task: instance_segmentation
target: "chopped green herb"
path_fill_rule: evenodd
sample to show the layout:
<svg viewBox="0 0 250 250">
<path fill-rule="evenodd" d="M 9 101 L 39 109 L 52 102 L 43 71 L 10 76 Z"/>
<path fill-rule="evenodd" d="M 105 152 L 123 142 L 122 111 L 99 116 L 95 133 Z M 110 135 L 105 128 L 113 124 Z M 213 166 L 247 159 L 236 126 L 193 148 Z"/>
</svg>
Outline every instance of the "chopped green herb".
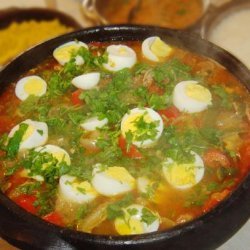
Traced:
<svg viewBox="0 0 250 250">
<path fill-rule="evenodd" d="M 41 188 L 41 183 L 37 182 L 33 182 L 35 183 L 29 183 L 22 185 L 17 189 L 19 189 L 21 193 L 26 194 L 31 194 L 35 191 L 39 190 L 40 186 Z"/>
<path fill-rule="evenodd" d="M 219 85 L 215 85 L 211 87 L 214 92 L 221 100 L 220 102 L 221 106 L 227 109 L 231 109 L 232 107 L 232 97 L 226 90 L 223 86 Z"/>
<path fill-rule="evenodd" d="M 159 123 L 159 121 L 157 121 L 147 122 L 145 119 L 146 114 L 141 116 L 137 117 L 134 122 L 133 122 L 136 128 L 136 131 L 133 132 L 133 140 L 136 141 L 144 141 L 148 139 L 154 139 L 156 136 L 158 132 L 157 127 Z M 127 139 L 127 134 L 126 137 Z"/>
<path fill-rule="evenodd" d="M 28 128 L 29 125 L 25 123 L 21 123 L 18 130 L 14 133 L 13 137 L 10 138 L 7 147 L 7 157 L 12 158 L 14 158 L 17 154 L 19 150 L 20 145 L 23 137 Z"/>
<path fill-rule="evenodd" d="M 147 208 L 143 208 L 142 211 L 142 216 L 141 218 L 142 222 L 146 223 L 147 225 L 151 225 L 154 221 L 158 219 L 159 218 L 148 209 Z"/>
<path fill-rule="evenodd" d="M 77 210 L 76 217 L 77 220 L 83 219 L 87 214 L 89 212 L 89 208 L 87 204 L 83 204 L 85 205 L 81 205 L 79 209 Z"/>
<path fill-rule="evenodd" d="M 78 187 L 77 188 L 77 189 L 80 193 L 85 194 L 86 194 L 86 190 L 84 188 Z"/>
<path fill-rule="evenodd" d="M 34 206 L 39 207 L 39 215 L 43 216 L 53 211 L 54 207 L 55 204 L 54 204 L 56 193 L 57 195 L 57 186 L 55 185 L 48 185 L 47 183 L 47 187 L 45 191 L 42 190 L 36 194 L 37 199 L 34 203 Z"/>
<path fill-rule="evenodd" d="M 109 220 L 113 220 L 119 217 L 123 218 L 124 214 L 123 208 L 124 208 L 132 204 L 133 200 L 133 198 L 131 194 L 127 194 L 124 198 L 118 201 L 111 204 L 107 207 L 107 216 Z"/>
</svg>

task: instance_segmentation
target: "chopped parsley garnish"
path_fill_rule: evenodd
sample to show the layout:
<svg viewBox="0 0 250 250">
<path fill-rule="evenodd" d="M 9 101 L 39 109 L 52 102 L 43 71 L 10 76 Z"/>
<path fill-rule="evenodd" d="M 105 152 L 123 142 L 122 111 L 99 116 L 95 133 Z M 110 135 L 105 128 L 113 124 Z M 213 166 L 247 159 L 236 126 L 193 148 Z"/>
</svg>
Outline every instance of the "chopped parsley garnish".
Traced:
<svg viewBox="0 0 250 250">
<path fill-rule="evenodd" d="M 213 88 L 212 89 L 215 94 L 220 98 L 220 100 L 219 104 L 224 108 L 228 109 L 232 108 L 232 96 L 226 91 L 225 87 L 224 87 L 220 85 L 215 85 L 211 87 Z"/>
<path fill-rule="evenodd" d="M 157 65 L 153 70 L 153 77 L 156 83 L 157 84 L 161 87 L 165 87 L 169 91 L 173 92 L 172 91 L 175 85 L 176 84 L 181 80 L 188 80 L 192 78 L 190 72 L 191 72 L 191 68 L 177 59 L 174 59 L 170 61 L 162 64 Z"/>
<path fill-rule="evenodd" d="M 132 204 L 133 200 L 133 196 L 131 194 L 127 194 L 124 198 L 115 202 L 111 204 L 107 207 L 107 217 L 109 220 L 113 220 L 119 217 L 119 218 L 123 218 L 124 217 L 124 213 L 123 209 Z"/>
<path fill-rule="evenodd" d="M 142 222 L 146 223 L 147 225 L 151 225 L 154 221 L 158 219 L 159 218 L 148 209 L 144 207 L 142 210 L 142 216 L 141 218 Z"/>
<path fill-rule="evenodd" d="M 8 142 L 8 144 L 6 148 L 7 152 L 7 157 L 12 158 L 14 158 L 17 154 L 19 150 L 20 145 L 23 137 L 28 128 L 29 125 L 24 123 L 21 123 L 18 130 L 14 133 L 13 137 L 10 138 Z"/>
<path fill-rule="evenodd" d="M 27 183 L 22 185 L 18 187 L 19 191 L 24 194 L 31 194 L 35 191 L 39 190 L 41 186 L 41 183 L 39 182 L 35 182 L 31 183 Z"/>
<path fill-rule="evenodd" d="M 157 127 L 159 123 L 159 121 L 149 121 L 151 122 L 146 121 L 146 115 L 148 114 L 144 114 L 144 115 L 137 117 L 134 122 L 133 122 L 136 128 L 136 130 L 132 133 L 133 135 L 133 140 L 136 141 L 142 141 L 142 142 L 149 139 L 154 139 L 157 135 L 158 132 Z M 127 139 L 127 134 L 126 137 Z"/>
<path fill-rule="evenodd" d="M 47 214 L 53 211 L 55 204 L 55 199 L 57 192 L 57 186 L 55 185 L 46 184 L 46 189 L 42 190 L 41 188 L 40 192 L 37 192 L 36 195 L 37 199 L 34 203 L 34 206 L 39 208 L 39 215 L 42 216 Z"/>
<path fill-rule="evenodd" d="M 33 150 L 30 150 L 28 154 L 22 161 L 22 162 L 24 168 L 29 170 L 29 174 L 30 176 L 34 176 L 39 175 L 43 177 L 45 181 L 52 184 L 56 182 L 56 179 L 65 174 L 69 172 L 70 168 L 70 166 L 63 160 L 59 162 L 52 154 L 45 152 L 37 152 Z"/>
<path fill-rule="evenodd" d="M 80 206 L 77 211 L 76 215 L 76 219 L 78 220 L 82 219 L 88 214 L 89 210 L 89 206 L 86 204 L 84 204 Z"/>
</svg>

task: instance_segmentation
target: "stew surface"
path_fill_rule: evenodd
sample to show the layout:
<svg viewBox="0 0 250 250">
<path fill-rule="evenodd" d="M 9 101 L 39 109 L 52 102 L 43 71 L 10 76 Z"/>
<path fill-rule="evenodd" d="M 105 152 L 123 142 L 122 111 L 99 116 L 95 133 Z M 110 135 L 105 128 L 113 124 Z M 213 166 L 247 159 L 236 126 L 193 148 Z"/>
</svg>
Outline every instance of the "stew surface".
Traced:
<svg viewBox="0 0 250 250">
<path fill-rule="evenodd" d="M 231 194 L 248 173 L 250 166 L 250 97 L 248 92 L 232 74 L 212 60 L 169 45 L 157 37 L 150 37 L 143 42 L 109 43 L 92 42 L 88 45 L 74 40 L 55 49 L 53 55 L 11 84 L 0 97 L 0 156 L 0 186 L 2 191 L 16 203 L 27 211 L 55 224 L 81 231 L 96 234 L 120 235 L 139 234 L 167 229 L 194 219 L 209 211 Z"/>
</svg>

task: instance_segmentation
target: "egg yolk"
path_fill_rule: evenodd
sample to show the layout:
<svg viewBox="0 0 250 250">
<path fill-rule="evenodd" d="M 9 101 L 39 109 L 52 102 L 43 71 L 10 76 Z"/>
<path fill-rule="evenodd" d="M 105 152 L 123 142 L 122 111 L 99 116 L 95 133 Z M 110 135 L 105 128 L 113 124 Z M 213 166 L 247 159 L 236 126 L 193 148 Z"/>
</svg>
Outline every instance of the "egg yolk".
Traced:
<svg viewBox="0 0 250 250">
<path fill-rule="evenodd" d="M 126 133 L 130 131 L 132 134 L 137 132 L 136 131 L 139 129 L 136 126 L 136 121 L 143 115 L 141 114 L 134 114 L 132 115 L 133 114 L 129 115 L 123 124 L 123 129 L 122 133 L 124 137 L 126 137 Z M 143 116 L 143 120 L 147 123 L 153 122 L 152 121 L 151 117 L 147 114 L 144 114 Z"/>
<path fill-rule="evenodd" d="M 164 42 L 158 37 L 153 41 L 153 42 L 150 47 L 151 51 L 158 57 L 165 57 L 169 56 L 172 51 L 172 48 Z"/>
<path fill-rule="evenodd" d="M 44 87 L 43 88 L 43 83 L 38 79 L 30 79 L 25 83 L 24 88 L 25 92 L 29 94 L 29 95 L 33 95 L 37 96 L 38 95 L 42 92 Z"/>
<path fill-rule="evenodd" d="M 58 60 L 60 61 L 61 60 L 69 61 L 71 57 L 71 55 L 73 51 L 78 49 L 80 47 L 74 44 L 72 45 L 67 45 L 57 49 L 55 52 L 55 55 L 54 55 L 57 59 Z"/>
<path fill-rule="evenodd" d="M 192 184 L 192 185 L 196 184 L 195 175 L 195 168 L 194 164 L 182 164 L 172 163 L 167 169 L 165 172 L 166 177 L 172 185 L 177 186 L 183 186 L 185 185 Z"/>
<path fill-rule="evenodd" d="M 58 161 L 59 162 L 65 161 L 68 165 L 70 165 L 70 161 L 66 154 L 62 152 L 53 152 L 52 154 L 54 158 L 56 158 Z"/>
<path fill-rule="evenodd" d="M 195 84 L 191 83 L 186 86 L 185 92 L 187 96 L 195 100 L 202 102 L 211 103 L 212 96 L 211 95 L 210 91 L 206 88 L 198 84 Z"/>
<path fill-rule="evenodd" d="M 97 195 L 97 193 L 88 181 L 81 182 L 75 181 L 69 183 L 73 188 L 75 190 L 84 194 L 88 194 Z"/>
<path fill-rule="evenodd" d="M 125 183 L 131 186 L 132 187 L 134 187 L 135 184 L 135 180 L 125 168 L 121 167 L 111 167 L 106 170 L 105 169 L 105 174 L 110 177 L 122 183 Z"/>
<path fill-rule="evenodd" d="M 120 49 L 119 47 L 119 54 L 121 55 L 125 55 L 123 56 L 127 55 L 127 50 L 125 48 L 121 47 Z"/>
<path fill-rule="evenodd" d="M 143 225 L 142 224 L 139 220 L 132 218 L 125 219 L 119 218 L 115 220 L 115 227 L 117 231 L 120 235 L 127 235 L 136 234 L 140 234 L 144 233 Z"/>
<path fill-rule="evenodd" d="M 111 67 L 115 67 L 116 65 L 116 64 L 113 60 L 109 59 L 109 62 L 108 62 L 110 66 Z"/>
</svg>

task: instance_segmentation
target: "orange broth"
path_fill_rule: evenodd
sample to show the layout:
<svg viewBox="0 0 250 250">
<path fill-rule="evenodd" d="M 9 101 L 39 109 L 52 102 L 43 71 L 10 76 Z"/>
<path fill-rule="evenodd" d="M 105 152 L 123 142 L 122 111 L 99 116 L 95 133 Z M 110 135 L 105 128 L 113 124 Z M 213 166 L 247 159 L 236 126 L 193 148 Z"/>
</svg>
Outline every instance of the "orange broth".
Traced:
<svg viewBox="0 0 250 250">
<path fill-rule="evenodd" d="M 17 99 L 14 92 L 16 83 L 12 83 L 2 95 L 0 99 L 0 132 L 3 139 L 5 133 L 9 133 L 12 127 L 26 119 L 30 119 L 47 122 L 49 130 L 49 136 L 47 144 L 53 144 L 61 147 L 69 153 L 72 165 L 64 172 L 77 177 L 79 181 L 87 180 L 91 182 L 93 177 L 92 168 L 97 162 L 109 166 L 122 166 L 136 179 L 142 176 L 149 178 L 155 185 L 151 193 L 142 193 L 136 187 L 130 192 L 131 200 L 127 205 L 136 203 L 146 207 L 160 218 L 159 230 L 167 229 L 196 218 L 209 211 L 232 192 L 249 172 L 249 156 L 250 140 L 244 140 L 250 137 L 250 122 L 247 113 L 250 103 L 250 97 L 248 92 L 230 72 L 211 60 L 178 48 L 173 48 L 173 54 L 157 63 L 151 62 L 142 55 L 140 42 L 127 42 L 126 44 L 136 52 L 139 65 L 115 73 L 106 71 L 99 65 L 80 66 L 76 68 L 71 62 L 61 67 L 53 57 L 47 59 L 40 65 L 26 73 L 25 75 L 40 75 L 48 84 L 56 84 L 51 80 L 54 75 L 60 74 L 60 81 L 72 79 L 76 75 L 93 70 L 103 71 L 97 90 L 79 90 L 81 102 L 72 102 L 72 94 L 76 92 L 77 88 L 70 84 L 60 92 L 47 93 L 41 98 L 29 98 L 23 102 Z M 109 206 L 123 199 L 128 193 L 107 197 L 100 194 L 94 201 L 80 204 L 68 201 L 61 197 L 58 187 L 60 173 L 49 180 L 39 181 L 29 175 L 24 178 L 22 170 L 26 168 L 28 151 L 21 151 L 12 159 L 2 156 L 0 167 L 0 185 L 3 192 L 25 209 L 55 224 L 97 234 L 118 235 L 113 220 L 107 218 L 107 210 Z M 121 115 L 117 117 L 118 122 L 112 122 L 109 116 L 109 125 L 104 129 L 98 129 L 94 132 L 86 132 L 78 125 L 96 108 L 93 99 L 100 100 L 92 93 L 95 91 L 107 92 L 124 104 L 126 111 L 143 103 L 147 107 L 153 107 L 156 112 L 165 111 L 171 107 L 176 113 L 168 117 L 162 116 L 164 123 L 164 130 L 162 135 L 155 145 L 148 148 L 136 148 L 140 155 L 139 159 L 120 148 L 119 140 Z M 204 163 L 205 170 L 204 175 L 200 182 L 189 188 L 185 189 L 176 188 L 165 180 L 162 171 L 162 164 L 170 154 L 173 139 L 177 141 L 185 152 L 197 149 Z M 171 99 L 172 92 L 177 83 L 189 79 L 196 79 L 202 85 L 209 89 L 212 94 L 213 102 L 209 108 L 201 112 L 190 114 L 176 110 Z M 103 54 L 109 43 L 93 43 L 89 45 L 89 50 L 92 55 Z M 114 78 L 119 76 L 128 87 L 121 86 L 122 90 L 117 87 L 118 96 L 108 89 Z M 85 226 L 104 203 L 107 203 L 103 213 L 91 229 L 87 230 Z M 165 94 L 170 97 L 169 101 L 158 107 L 150 101 L 156 95 L 161 97 Z M 147 92 L 147 98 L 135 94 L 139 87 Z M 6 142 L 1 144 L 1 151 L 3 155 L 7 155 Z M 61 219 L 59 224 L 58 217 L 51 219 L 51 213 L 56 213 Z M 122 74 L 133 79 L 130 83 L 125 83 L 127 78 L 123 78 Z M 30 196 L 34 198 L 36 202 L 29 203 Z M 164 74 L 169 70 L 174 75 Z M 75 70 L 70 71 L 70 63 Z M 103 115 L 108 114 L 110 106 Z M 97 143 L 99 139 L 105 146 Z M 88 93 L 93 96 L 88 100 Z"/>
</svg>

